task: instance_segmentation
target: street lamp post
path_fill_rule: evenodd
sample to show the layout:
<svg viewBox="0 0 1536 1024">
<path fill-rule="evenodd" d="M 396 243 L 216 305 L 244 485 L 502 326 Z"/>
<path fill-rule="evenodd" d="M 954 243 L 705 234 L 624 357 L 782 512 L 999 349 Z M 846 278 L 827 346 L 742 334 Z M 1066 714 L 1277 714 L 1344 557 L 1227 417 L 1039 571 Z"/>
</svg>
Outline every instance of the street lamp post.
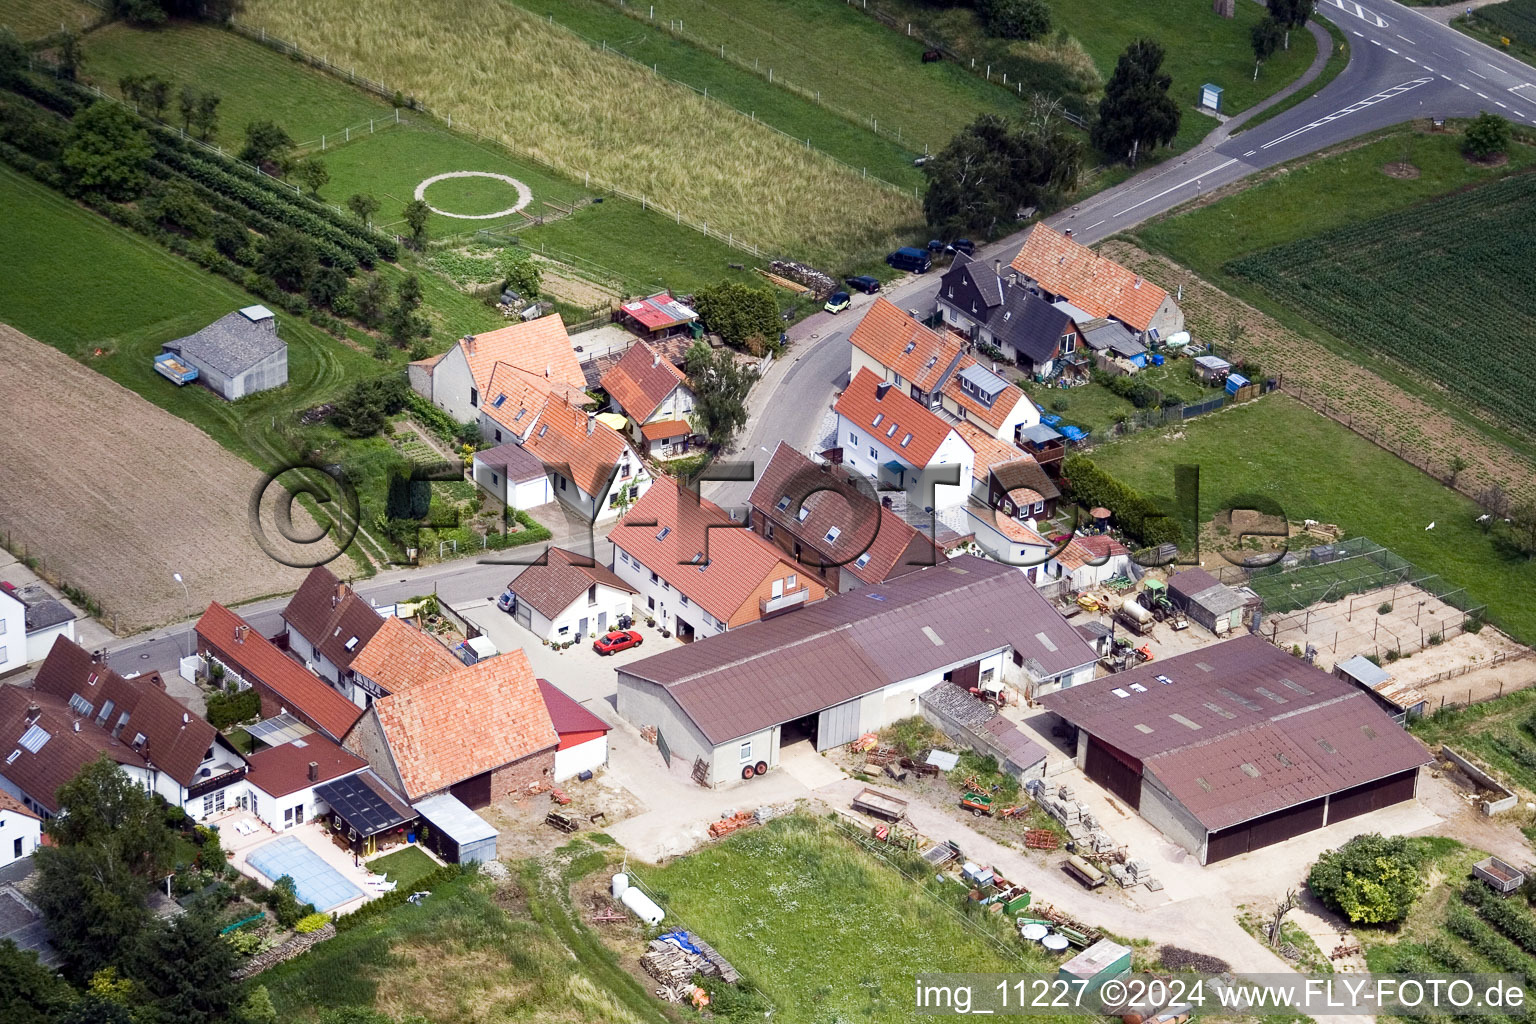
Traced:
<svg viewBox="0 0 1536 1024">
<path fill-rule="evenodd" d="M 172 576 L 174 581 L 182 586 L 184 594 L 185 607 L 190 607 L 190 594 L 182 575 L 178 572 L 173 572 Z M 179 648 L 183 653 L 182 657 L 187 657 L 186 650 L 187 650 L 185 640 L 178 633 L 178 640 Z"/>
</svg>

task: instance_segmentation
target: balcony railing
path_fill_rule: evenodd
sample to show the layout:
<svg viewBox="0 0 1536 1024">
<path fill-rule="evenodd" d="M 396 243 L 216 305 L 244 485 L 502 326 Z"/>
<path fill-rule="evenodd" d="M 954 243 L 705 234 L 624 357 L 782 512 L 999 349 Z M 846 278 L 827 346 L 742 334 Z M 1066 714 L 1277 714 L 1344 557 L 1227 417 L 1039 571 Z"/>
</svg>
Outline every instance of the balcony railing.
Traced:
<svg viewBox="0 0 1536 1024">
<path fill-rule="evenodd" d="M 791 609 L 803 604 L 807 601 L 809 592 L 808 587 L 800 586 L 779 596 L 760 599 L 760 614 L 764 617 Z"/>
<path fill-rule="evenodd" d="M 212 777 L 195 779 L 192 784 L 188 786 L 187 792 L 190 799 L 213 792 L 237 781 L 246 774 L 247 766 L 243 765 Z"/>
</svg>

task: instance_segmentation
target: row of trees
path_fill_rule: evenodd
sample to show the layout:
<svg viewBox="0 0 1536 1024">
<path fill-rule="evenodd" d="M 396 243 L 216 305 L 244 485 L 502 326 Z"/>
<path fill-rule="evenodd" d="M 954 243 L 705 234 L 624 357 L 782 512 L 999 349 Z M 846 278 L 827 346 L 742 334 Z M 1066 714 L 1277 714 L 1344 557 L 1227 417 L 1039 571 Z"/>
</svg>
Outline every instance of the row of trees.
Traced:
<svg viewBox="0 0 1536 1024">
<path fill-rule="evenodd" d="M 177 106 L 183 132 L 205 142 L 216 133 L 218 122 L 218 108 L 222 99 L 216 92 L 197 89 L 190 85 L 183 85 L 176 96 Z M 118 82 L 120 93 L 125 101 L 133 104 L 144 114 L 164 123 L 171 102 L 174 84 L 154 74 L 129 74 L 121 77 Z"/>
</svg>

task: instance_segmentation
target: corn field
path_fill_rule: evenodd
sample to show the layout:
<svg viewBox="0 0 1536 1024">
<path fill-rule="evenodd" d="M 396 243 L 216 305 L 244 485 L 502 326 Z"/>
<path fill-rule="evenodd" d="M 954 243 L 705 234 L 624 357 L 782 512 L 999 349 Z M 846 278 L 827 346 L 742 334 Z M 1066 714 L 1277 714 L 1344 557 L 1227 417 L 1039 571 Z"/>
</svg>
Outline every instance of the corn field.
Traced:
<svg viewBox="0 0 1536 1024">
<path fill-rule="evenodd" d="M 812 150 L 804 149 L 748 117 L 591 46 L 575 35 L 511 5 L 452 0 L 423 5 L 401 0 L 363 0 L 343 6 L 318 0 L 248 0 L 241 21 L 284 38 L 329 61 L 415 97 L 439 115 L 539 159 L 578 179 L 619 189 L 765 249 L 823 259 L 874 251 L 894 243 L 900 229 L 914 227 L 922 220 L 917 199 L 852 172 Z"/>
</svg>

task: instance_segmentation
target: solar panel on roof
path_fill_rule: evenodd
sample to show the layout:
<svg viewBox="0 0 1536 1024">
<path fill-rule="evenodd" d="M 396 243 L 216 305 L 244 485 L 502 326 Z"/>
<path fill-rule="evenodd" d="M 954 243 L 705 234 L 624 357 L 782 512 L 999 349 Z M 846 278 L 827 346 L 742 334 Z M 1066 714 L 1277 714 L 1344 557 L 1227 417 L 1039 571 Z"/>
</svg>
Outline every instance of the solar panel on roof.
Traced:
<svg viewBox="0 0 1536 1024">
<path fill-rule="evenodd" d="M 315 794 L 339 814 L 349 827 L 364 835 L 372 835 L 403 823 L 408 819 L 368 785 L 362 773 L 345 777 L 315 788 Z"/>
<path fill-rule="evenodd" d="M 21 747 L 32 753 L 38 753 L 51 737 L 49 733 L 34 722 L 24 733 L 18 742 Z"/>
<path fill-rule="evenodd" d="M 1142 693 L 1147 692 L 1147 688 L 1138 683 L 1133 683 L 1129 685 L 1132 691 Z"/>
</svg>

